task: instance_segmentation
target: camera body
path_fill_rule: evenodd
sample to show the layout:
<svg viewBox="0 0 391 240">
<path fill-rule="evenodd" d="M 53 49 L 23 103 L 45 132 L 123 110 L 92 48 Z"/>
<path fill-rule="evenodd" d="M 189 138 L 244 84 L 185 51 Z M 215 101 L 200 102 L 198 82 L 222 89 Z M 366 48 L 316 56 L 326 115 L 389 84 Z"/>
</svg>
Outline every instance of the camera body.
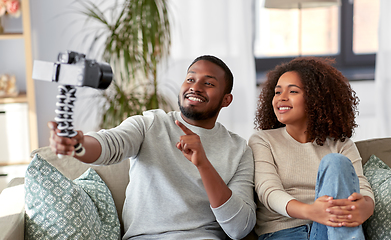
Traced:
<svg viewBox="0 0 391 240">
<path fill-rule="evenodd" d="M 113 77 L 113 73 L 109 64 L 105 63 L 98 63 L 96 60 L 86 59 L 84 54 L 71 51 L 58 53 L 58 62 L 54 63 L 36 60 L 34 62 L 32 79 L 56 82 L 62 85 L 69 85 L 83 87 L 85 86 L 97 89 L 106 89 L 111 84 Z"/>
</svg>

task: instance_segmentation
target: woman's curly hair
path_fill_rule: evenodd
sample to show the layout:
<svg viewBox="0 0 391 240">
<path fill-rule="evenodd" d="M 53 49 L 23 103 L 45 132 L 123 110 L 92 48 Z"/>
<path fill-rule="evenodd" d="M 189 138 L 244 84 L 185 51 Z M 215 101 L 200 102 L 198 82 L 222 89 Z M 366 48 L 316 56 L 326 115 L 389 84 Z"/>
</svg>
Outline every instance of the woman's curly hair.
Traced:
<svg viewBox="0 0 391 240">
<path fill-rule="evenodd" d="M 277 66 L 267 74 L 267 80 L 264 85 L 260 94 L 257 109 L 255 120 L 255 128 L 265 130 L 278 128 L 286 126 L 278 121 L 273 109 L 272 102 L 275 92 L 275 87 L 281 75 L 290 71 L 294 71 L 298 73 L 304 87 L 304 97 L 306 105 L 305 109 L 308 117 L 308 121 L 307 132 L 309 141 L 316 141 L 317 145 L 322 145 L 328 137 L 342 141 L 352 136 L 354 129 L 357 125 L 355 119 L 357 112 L 357 107 L 359 100 L 355 92 L 350 86 L 349 81 L 337 69 L 330 65 L 335 61 L 331 59 L 309 57 L 301 57 Z"/>
</svg>

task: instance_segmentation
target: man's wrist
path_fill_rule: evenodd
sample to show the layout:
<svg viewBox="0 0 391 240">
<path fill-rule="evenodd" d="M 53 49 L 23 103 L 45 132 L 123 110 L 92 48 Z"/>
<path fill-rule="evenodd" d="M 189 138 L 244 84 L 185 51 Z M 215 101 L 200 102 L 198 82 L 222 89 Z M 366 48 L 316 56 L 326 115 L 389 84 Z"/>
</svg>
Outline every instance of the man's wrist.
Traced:
<svg viewBox="0 0 391 240">
<path fill-rule="evenodd" d="M 207 158 L 203 159 L 202 161 L 198 161 L 199 164 L 196 166 L 199 171 L 208 171 L 213 168 L 212 164 L 210 162 Z"/>
</svg>

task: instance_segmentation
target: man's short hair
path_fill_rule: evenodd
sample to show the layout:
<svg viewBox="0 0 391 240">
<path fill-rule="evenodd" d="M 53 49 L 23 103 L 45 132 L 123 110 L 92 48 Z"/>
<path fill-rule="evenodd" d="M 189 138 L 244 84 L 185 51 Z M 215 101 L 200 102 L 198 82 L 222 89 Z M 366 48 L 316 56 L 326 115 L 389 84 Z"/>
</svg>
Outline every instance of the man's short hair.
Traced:
<svg viewBox="0 0 391 240">
<path fill-rule="evenodd" d="M 233 86 L 233 80 L 234 78 L 232 73 L 228 66 L 220 59 L 214 56 L 210 55 L 204 55 L 197 57 L 190 65 L 188 68 L 189 69 L 192 65 L 201 60 L 205 60 L 213 63 L 219 66 L 223 69 L 225 73 L 226 85 L 225 92 L 226 94 L 231 93 Z"/>
</svg>

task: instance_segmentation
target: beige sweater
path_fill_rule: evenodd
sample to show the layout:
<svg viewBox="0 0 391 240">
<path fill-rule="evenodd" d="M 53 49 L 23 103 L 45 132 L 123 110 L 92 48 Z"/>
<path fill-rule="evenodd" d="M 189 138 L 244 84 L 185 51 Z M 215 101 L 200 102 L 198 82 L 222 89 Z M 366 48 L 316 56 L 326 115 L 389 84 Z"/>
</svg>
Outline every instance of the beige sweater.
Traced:
<svg viewBox="0 0 391 240">
<path fill-rule="evenodd" d="M 323 146 L 320 146 L 315 143 L 301 143 L 292 138 L 287 132 L 285 127 L 282 128 L 259 131 L 253 134 L 249 140 L 249 144 L 253 151 L 255 163 L 255 189 L 258 195 L 257 208 L 257 222 L 255 230 L 258 235 L 264 234 L 302 225 L 311 222 L 310 220 L 297 219 L 289 217 L 286 211 L 286 206 L 289 201 L 293 199 L 309 204 L 314 202 L 315 194 L 315 188 L 318 166 L 322 158 L 329 153 L 339 153 L 349 158 L 352 162 L 358 176 L 360 183 L 360 193 L 365 196 L 375 198 L 368 182 L 363 174 L 362 165 L 362 160 L 356 147 L 352 140 L 346 139 L 344 142 L 327 139 Z"/>
</svg>

